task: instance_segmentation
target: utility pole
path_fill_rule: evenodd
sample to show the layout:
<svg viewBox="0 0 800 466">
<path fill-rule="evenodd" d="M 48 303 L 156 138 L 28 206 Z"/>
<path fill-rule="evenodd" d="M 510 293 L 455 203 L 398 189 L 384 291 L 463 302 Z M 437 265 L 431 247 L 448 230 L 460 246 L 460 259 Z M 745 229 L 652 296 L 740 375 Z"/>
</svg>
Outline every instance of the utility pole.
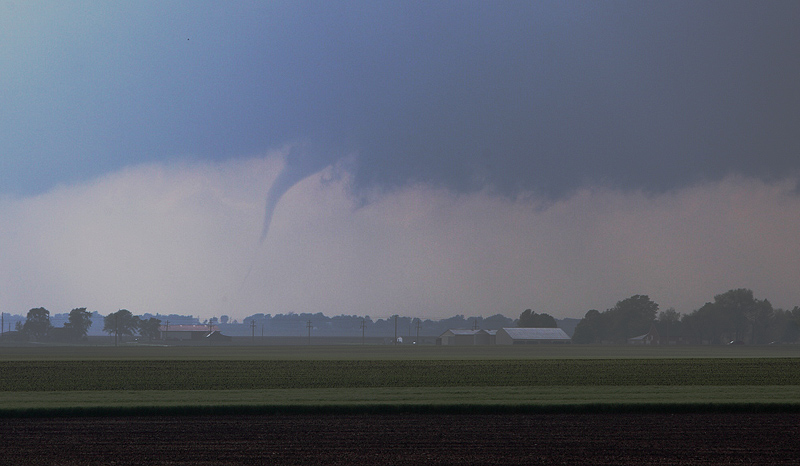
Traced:
<svg viewBox="0 0 800 466">
<path fill-rule="evenodd" d="M 251 320 L 252 339 L 253 344 L 255 345 L 255 331 L 256 325 L 255 320 Z"/>
<path fill-rule="evenodd" d="M 419 333 L 421 326 L 421 320 L 417 318 L 415 328 L 416 326 L 416 338 L 415 342 L 418 343 L 419 343 Z"/>
<path fill-rule="evenodd" d="M 398 342 L 397 341 L 397 330 L 398 316 L 399 315 L 395 314 L 395 320 L 394 318 L 395 323 L 394 328 L 394 342 L 395 346 Z"/>
<path fill-rule="evenodd" d="M 366 325 L 365 323 L 365 319 L 362 319 L 361 323 L 362 335 L 362 345 L 366 344 L 365 343 L 365 329 Z"/>
<path fill-rule="evenodd" d="M 165 325 L 165 330 L 163 338 L 164 341 L 167 341 L 168 339 L 169 324 L 170 324 L 169 320 L 166 320 Z"/>
<path fill-rule="evenodd" d="M 311 334 L 312 324 L 310 320 L 307 321 L 308 337 L 308 344 L 310 347 L 311 343 Z"/>
</svg>

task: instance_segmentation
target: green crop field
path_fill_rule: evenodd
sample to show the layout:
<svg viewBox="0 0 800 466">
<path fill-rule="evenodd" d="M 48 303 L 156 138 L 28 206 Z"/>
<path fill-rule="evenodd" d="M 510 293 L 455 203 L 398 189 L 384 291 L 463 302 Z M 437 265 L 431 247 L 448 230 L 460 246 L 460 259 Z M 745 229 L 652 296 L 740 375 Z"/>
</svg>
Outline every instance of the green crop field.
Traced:
<svg viewBox="0 0 800 466">
<path fill-rule="evenodd" d="M 59 347 L 0 348 L 0 413 L 9 415 L 111 411 L 240 409 L 251 410 L 324 408 L 329 409 L 446 409 L 465 408 L 490 410 L 577 409 L 605 407 L 671 410 L 686 409 L 767 409 L 800 410 L 800 353 L 795 346 L 650 348 L 541 345 L 537 347 L 367 347 L 355 346 L 317 347 Z"/>
</svg>

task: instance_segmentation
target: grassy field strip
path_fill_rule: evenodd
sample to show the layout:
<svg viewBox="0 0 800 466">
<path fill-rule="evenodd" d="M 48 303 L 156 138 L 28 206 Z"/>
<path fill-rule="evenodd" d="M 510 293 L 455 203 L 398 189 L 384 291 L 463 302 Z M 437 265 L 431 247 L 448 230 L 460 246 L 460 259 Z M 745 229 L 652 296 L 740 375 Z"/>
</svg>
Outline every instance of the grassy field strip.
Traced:
<svg viewBox="0 0 800 466">
<path fill-rule="evenodd" d="M 667 404 L 771 404 L 800 405 L 800 386 L 747 386 L 727 387 L 667 386 L 567 387 L 488 387 L 390 388 L 318 389 L 226 390 L 181 390 L 32 392 L 0 393 L 0 412 L 12 410 L 87 408 L 128 408 L 258 406 L 338 406 L 348 407 L 384 405 L 431 406 L 467 405 L 508 407 L 529 405 L 538 406 L 562 406 L 595 404 Z"/>
<path fill-rule="evenodd" d="M 189 360 L 210 361 L 241 360 L 410 360 L 487 360 L 510 359 L 635 359 L 753 358 L 800 358 L 800 345 L 750 346 L 676 346 L 548 345 L 504 346 L 383 346 L 181 346 L 166 347 L 141 345 L 107 346 L 42 346 L 32 347 L 0 347 L 0 361 L 87 360 Z"/>
</svg>

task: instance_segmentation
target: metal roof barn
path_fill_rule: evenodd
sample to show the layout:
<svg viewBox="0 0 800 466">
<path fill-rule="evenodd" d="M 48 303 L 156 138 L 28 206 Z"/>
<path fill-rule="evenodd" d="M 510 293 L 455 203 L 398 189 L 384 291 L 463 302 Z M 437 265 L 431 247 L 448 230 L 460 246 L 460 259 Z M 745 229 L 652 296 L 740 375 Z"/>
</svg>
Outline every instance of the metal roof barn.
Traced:
<svg viewBox="0 0 800 466">
<path fill-rule="evenodd" d="M 501 345 L 535 344 L 554 343 L 571 343 L 570 337 L 560 328 L 503 328 L 497 332 L 496 339 L 496 344 Z"/>
<path fill-rule="evenodd" d="M 492 330 L 486 330 L 478 329 L 474 330 L 460 329 L 449 329 L 437 338 L 437 344 L 446 345 L 458 345 L 462 346 L 469 345 L 490 345 L 495 343 L 495 335 L 496 331 Z"/>
<path fill-rule="evenodd" d="M 201 325 L 162 325 L 158 328 L 161 333 L 161 339 L 166 340 L 197 340 L 205 338 L 209 334 L 219 330 L 217 326 Z"/>
</svg>

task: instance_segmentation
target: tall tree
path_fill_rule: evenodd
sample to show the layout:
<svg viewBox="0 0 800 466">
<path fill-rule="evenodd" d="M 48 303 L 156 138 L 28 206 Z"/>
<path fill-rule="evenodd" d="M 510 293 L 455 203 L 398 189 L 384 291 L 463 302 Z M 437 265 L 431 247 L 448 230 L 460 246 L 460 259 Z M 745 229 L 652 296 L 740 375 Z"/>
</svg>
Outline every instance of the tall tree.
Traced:
<svg viewBox="0 0 800 466">
<path fill-rule="evenodd" d="M 681 315 L 673 308 L 669 308 L 664 311 L 659 312 L 657 320 L 659 335 L 661 339 L 661 344 L 669 344 L 671 338 L 676 338 L 682 335 L 681 320 Z"/>
<path fill-rule="evenodd" d="M 770 342 L 777 341 L 788 343 L 797 341 L 800 334 L 800 330 L 794 316 L 792 311 L 779 309 L 775 309 L 773 313 L 773 317 L 770 321 L 770 327 L 768 335 Z"/>
<path fill-rule="evenodd" d="M 764 343 L 765 330 L 773 313 L 772 305 L 766 300 L 755 300 L 752 290 L 742 288 L 729 291 L 714 297 L 714 304 L 718 309 L 728 328 L 734 334 L 730 337 L 734 340 L 748 340 L 752 343 Z"/>
<path fill-rule="evenodd" d="M 577 326 L 573 338 L 576 343 L 597 343 L 608 341 L 624 344 L 629 338 L 647 333 L 655 319 L 659 305 L 652 301 L 645 295 L 635 295 L 619 302 L 614 307 L 602 313 L 595 310 L 590 310 Z"/>
<path fill-rule="evenodd" d="M 50 315 L 49 311 L 42 307 L 38 308 L 35 308 L 28 311 L 25 323 L 22 327 L 22 331 L 28 338 L 32 338 L 38 341 L 46 337 L 51 327 L 49 315 Z"/>
<path fill-rule="evenodd" d="M 160 333 L 161 320 L 153 317 L 146 320 L 144 319 L 139 319 L 139 333 L 141 336 L 147 338 L 149 342 L 159 337 Z"/>
<path fill-rule="evenodd" d="M 644 334 L 648 332 L 656 316 L 658 309 L 658 304 L 654 302 L 646 295 L 636 295 L 618 302 L 615 307 L 606 311 L 609 327 L 609 336 L 611 340 L 620 343 L 627 343 L 627 339 L 635 336 Z"/>
<path fill-rule="evenodd" d="M 582 343 L 586 344 L 597 343 L 602 343 L 604 333 L 605 334 L 603 314 L 601 314 L 597 309 L 592 309 L 587 312 L 582 320 L 578 324 L 575 329 L 572 340 L 576 343 Z"/>
<path fill-rule="evenodd" d="M 530 309 L 526 309 L 520 316 L 517 322 L 517 327 L 524 328 L 557 328 L 557 321 L 550 315 L 545 313 L 537 314 Z"/>
<path fill-rule="evenodd" d="M 91 313 L 86 310 L 86 308 L 76 308 L 69 313 L 68 320 L 64 325 L 64 328 L 67 329 L 72 339 L 78 340 L 85 338 L 92 324 L 91 317 Z"/>
<path fill-rule="evenodd" d="M 120 341 L 122 336 L 127 335 L 134 335 L 139 327 L 139 319 L 126 309 L 122 309 L 118 311 L 110 314 L 104 318 L 104 326 L 103 331 L 109 334 L 113 334 L 115 337 L 115 346 Z"/>
</svg>

